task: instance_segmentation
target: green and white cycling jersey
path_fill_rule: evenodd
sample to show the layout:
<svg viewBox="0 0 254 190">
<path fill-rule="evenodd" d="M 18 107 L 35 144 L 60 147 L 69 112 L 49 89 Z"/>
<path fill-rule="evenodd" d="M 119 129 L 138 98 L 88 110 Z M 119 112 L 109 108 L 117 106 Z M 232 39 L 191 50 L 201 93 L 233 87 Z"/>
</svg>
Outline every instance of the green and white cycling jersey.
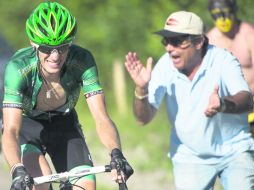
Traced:
<svg viewBox="0 0 254 190">
<path fill-rule="evenodd" d="M 5 70 L 4 85 L 5 90 L 4 94 L 3 107 L 13 107 L 23 109 L 23 113 L 33 119 L 39 115 L 47 114 L 47 113 L 36 109 L 37 97 L 42 85 L 42 79 L 39 70 L 39 62 L 36 51 L 31 47 L 18 50 L 8 63 Z M 69 52 L 61 72 L 61 77 L 60 82 L 66 93 L 66 103 L 55 111 L 67 113 L 75 107 L 79 97 L 81 88 L 82 88 L 85 95 L 87 97 L 95 94 L 102 93 L 102 88 L 99 82 L 96 64 L 92 54 L 87 50 L 76 45 L 72 45 L 69 50 Z"/>
</svg>

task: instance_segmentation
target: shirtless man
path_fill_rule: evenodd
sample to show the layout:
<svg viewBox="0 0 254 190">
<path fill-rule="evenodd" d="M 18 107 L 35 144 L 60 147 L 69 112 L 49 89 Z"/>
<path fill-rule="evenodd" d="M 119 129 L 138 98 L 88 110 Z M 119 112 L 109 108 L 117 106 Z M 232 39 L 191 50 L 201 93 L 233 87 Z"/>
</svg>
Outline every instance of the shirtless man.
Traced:
<svg viewBox="0 0 254 190">
<path fill-rule="evenodd" d="M 237 11 L 237 7 L 236 0 L 208 0 L 208 8 L 211 15 L 214 21 L 215 25 L 207 34 L 210 43 L 222 48 L 225 48 L 232 52 L 239 60 L 241 64 L 244 76 L 248 83 L 253 93 L 254 93 L 254 39 L 253 35 L 254 31 L 254 27 L 252 24 L 239 20 L 236 15 Z M 252 128 L 252 132 L 254 135 L 254 111 L 248 115 L 248 120 Z"/>
</svg>

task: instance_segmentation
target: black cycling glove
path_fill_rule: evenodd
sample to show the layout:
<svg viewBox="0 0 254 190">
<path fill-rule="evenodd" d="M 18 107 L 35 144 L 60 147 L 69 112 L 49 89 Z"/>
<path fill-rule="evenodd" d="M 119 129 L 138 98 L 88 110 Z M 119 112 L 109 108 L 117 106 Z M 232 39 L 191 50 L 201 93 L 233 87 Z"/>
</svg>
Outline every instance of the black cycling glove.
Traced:
<svg viewBox="0 0 254 190">
<path fill-rule="evenodd" d="M 116 169 L 118 172 L 122 171 L 125 175 L 127 178 L 128 179 L 134 172 L 134 171 L 125 158 L 122 153 L 119 149 L 116 148 L 112 150 L 111 155 L 111 160 L 110 164 L 112 168 L 112 169 Z"/>
<path fill-rule="evenodd" d="M 33 184 L 33 179 L 27 172 L 24 166 L 20 165 L 22 166 L 18 166 L 13 170 L 12 175 L 12 182 L 11 189 L 9 190 L 32 190 Z"/>
</svg>

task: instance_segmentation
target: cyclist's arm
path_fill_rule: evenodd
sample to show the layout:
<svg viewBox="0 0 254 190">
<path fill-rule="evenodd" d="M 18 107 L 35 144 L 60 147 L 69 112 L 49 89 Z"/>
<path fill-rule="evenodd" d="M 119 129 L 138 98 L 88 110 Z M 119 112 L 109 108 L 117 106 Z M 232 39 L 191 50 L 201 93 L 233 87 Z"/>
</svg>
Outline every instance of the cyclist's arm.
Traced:
<svg viewBox="0 0 254 190">
<path fill-rule="evenodd" d="M 97 94 L 86 99 L 89 108 L 96 125 L 96 129 L 98 134 L 101 141 L 107 148 L 110 151 L 115 148 L 121 149 L 121 147 L 119 135 L 114 123 L 113 122 L 108 115 L 105 103 L 104 95 L 102 94 Z"/>
<path fill-rule="evenodd" d="M 134 110 L 134 114 L 137 120 L 137 121 L 140 125 L 144 125 L 150 122 L 154 117 L 156 113 L 157 109 L 155 108 L 149 103 L 148 98 L 149 97 L 144 97 L 141 99 L 137 97 L 137 95 L 141 97 L 142 96 L 146 95 L 148 93 L 148 89 L 144 89 L 138 88 L 136 87 L 135 91 L 136 95 L 135 95 L 133 108 Z"/>
<path fill-rule="evenodd" d="M 3 125 L 4 129 L 2 137 L 2 144 L 3 152 L 8 163 L 10 167 L 17 163 L 21 163 L 20 153 L 19 138 L 19 132 L 21 127 L 22 119 L 22 110 L 17 108 L 3 108 Z"/>
</svg>

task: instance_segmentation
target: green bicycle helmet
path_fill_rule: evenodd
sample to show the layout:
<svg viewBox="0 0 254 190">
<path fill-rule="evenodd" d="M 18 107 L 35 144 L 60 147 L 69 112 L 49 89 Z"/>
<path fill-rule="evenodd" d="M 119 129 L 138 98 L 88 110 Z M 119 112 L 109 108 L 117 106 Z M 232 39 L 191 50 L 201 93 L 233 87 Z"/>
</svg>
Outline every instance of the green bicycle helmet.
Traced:
<svg viewBox="0 0 254 190">
<path fill-rule="evenodd" d="M 56 2 L 44 2 L 39 5 L 32 13 L 26 22 L 26 31 L 30 40 L 36 44 L 41 45 L 49 45 L 54 46 L 62 44 L 69 43 L 74 39 L 76 33 L 77 27 L 76 20 L 65 7 Z"/>
</svg>

